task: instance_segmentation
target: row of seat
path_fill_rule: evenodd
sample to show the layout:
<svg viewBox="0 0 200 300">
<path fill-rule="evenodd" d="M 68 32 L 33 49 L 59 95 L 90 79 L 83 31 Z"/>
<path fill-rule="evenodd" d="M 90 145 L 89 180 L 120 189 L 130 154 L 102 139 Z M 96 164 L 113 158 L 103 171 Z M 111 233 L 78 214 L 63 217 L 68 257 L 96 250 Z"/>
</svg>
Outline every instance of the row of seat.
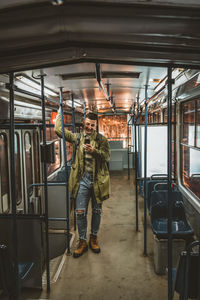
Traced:
<svg viewBox="0 0 200 300">
<path fill-rule="evenodd" d="M 146 193 L 147 197 L 147 204 L 148 210 L 150 215 L 151 225 L 153 232 L 157 237 L 159 239 L 167 239 L 168 235 L 168 190 L 167 175 L 163 175 L 159 176 L 154 174 L 147 183 Z M 173 238 L 177 238 L 186 239 L 192 236 L 194 232 L 192 228 L 188 222 L 186 218 L 185 212 L 182 195 L 175 184 L 173 182 L 172 186 L 172 190 L 170 194 L 171 207 L 172 211 L 172 232 Z"/>
<path fill-rule="evenodd" d="M 200 298 L 200 288 L 199 284 L 200 274 L 200 260 L 199 251 L 193 253 L 192 249 L 196 246 L 200 244 L 197 240 L 188 245 L 186 251 L 182 251 L 180 254 L 179 260 L 177 268 L 173 268 L 173 275 L 174 289 L 179 295 L 179 299 L 183 300 Z M 168 239 L 168 188 L 167 175 L 154 175 L 147 181 L 146 196 L 148 209 L 150 216 L 152 230 L 158 239 Z M 172 219 L 172 235 L 173 239 L 183 239 L 187 241 L 191 241 L 194 231 L 188 222 L 186 217 L 182 195 L 175 184 L 173 183 L 170 195 Z"/>
</svg>

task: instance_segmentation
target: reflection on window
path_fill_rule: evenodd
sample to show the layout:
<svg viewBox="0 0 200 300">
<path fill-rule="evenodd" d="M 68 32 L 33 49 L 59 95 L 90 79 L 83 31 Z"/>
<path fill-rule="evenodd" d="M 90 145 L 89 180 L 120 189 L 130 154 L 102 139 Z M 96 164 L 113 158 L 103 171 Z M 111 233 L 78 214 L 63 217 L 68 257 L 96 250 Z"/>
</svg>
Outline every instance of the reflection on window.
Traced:
<svg viewBox="0 0 200 300">
<path fill-rule="evenodd" d="M 21 178 L 21 168 L 20 161 L 21 163 L 20 156 L 20 138 L 18 133 L 15 133 L 15 171 L 16 189 L 16 203 L 19 204 L 21 203 L 22 199 L 22 195 Z"/>
<path fill-rule="evenodd" d="M 1 209 L 3 213 L 7 213 L 9 211 L 10 205 L 9 206 L 10 201 L 9 184 L 8 164 L 7 143 L 7 136 L 4 134 L 0 134 L 0 171 L 1 189 Z"/>
<path fill-rule="evenodd" d="M 193 192 L 196 196 L 200 198 L 200 151 L 186 146 L 182 146 L 182 158 L 183 156 L 182 165 L 182 180 L 184 185 Z"/>
<path fill-rule="evenodd" d="M 26 132 L 24 137 L 25 151 L 25 163 L 26 177 L 26 181 L 27 187 L 31 184 L 33 183 L 33 179 L 32 174 L 33 174 L 32 163 L 32 155 L 31 140 L 31 136 L 29 132 Z"/>
<path fill-rule="evenodd" d="M 126 148 L 128 147 L 127 136 L 127 116 L 121 115 L 123 116 L 119 116 L 113 115 L 115 116 L 100 116 L 99 119 L 99 132 L 109 139 L 110 140 L 115 141 L 123 141 L 123 147 Z"/>
</svg>

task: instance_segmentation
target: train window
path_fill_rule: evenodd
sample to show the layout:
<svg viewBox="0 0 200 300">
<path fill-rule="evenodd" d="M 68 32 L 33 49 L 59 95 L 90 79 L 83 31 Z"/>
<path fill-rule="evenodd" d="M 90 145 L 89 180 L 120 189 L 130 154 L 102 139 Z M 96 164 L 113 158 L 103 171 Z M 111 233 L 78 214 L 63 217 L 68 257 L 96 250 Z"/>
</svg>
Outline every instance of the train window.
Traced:
<svg viewBox="0 0 200 300">
<path fill-rule="evenodd" d="M 182 118 L 183 122 L 182 129 L 182 143 L 187 144 L 191 146 L 194 146 L 195 140 L 195 101 L 192 100 L 192 101 L 187 102 L 182 105 Z"/>
<path fill-rule="evenodd" d="M 200 182 L 200 150 L 199 150 L 185 146 L 182 146 L 182 181 L 185 186 L 189 189 L 199 198 L 200 198 L 200 188 L 199 190 Z"/>
<path fill-rule="evenodd" d="M 22 199 L 22 194 L 21 177 L 21 167 L 20 150 L 20 137 L 18 133 L 15 133 L 15 168 L 16 192 L 16 202 L 18 206 L 21 203 Z"/>
<path fill-rule="evenodd" d="M 6 135 L 1 133 L 0 136 L 0 171 L 1 195 L 1 209 L 3 213 L 7 213 L 9 212 L 10 204 L 9 206 L 10 201 L 9 184 L 8 164 L 8 160 L 7 143 L 7 137 Z"/>
<path fill-rule="evenodd" d="M 26 179 L 26 185 L 27 187 L 31 184 L 33 183 L 33 178 L 32 173 L 33 175 L 32 157 L 31 137 L 31 136 L 29 132 L 26 132 L 24 137 L 25 153 L 25 161 Z"/>
<path fill-rule="evenodd" d="M 200 149 L 196 147 L 200 147 L 200 100 L 193 100 L 182 104 L 182 118 L 183 122 L 182 131 L 182 135 L 181 142 L 182 140 L 181 150 L 181 154 L 182 170 L 181 168 L 182 176 L 182 180 L 183 184 L 199 198 L 200 198 L 200 188 L 199 190 L 200 182 Z"/>
</svg>

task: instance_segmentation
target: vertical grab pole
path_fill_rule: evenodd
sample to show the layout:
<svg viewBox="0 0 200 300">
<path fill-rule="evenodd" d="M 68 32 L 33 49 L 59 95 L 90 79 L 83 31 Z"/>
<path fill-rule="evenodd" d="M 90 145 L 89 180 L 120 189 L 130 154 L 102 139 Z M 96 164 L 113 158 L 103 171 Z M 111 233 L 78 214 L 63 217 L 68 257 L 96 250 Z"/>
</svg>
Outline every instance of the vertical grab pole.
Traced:
<svg viewBox="0 0 200 300">
<path fill-rule="evenodd" d="M 49 244 L 48 225 L 48 197 L 47 178 L 47 169 L 46 162 L 44 162 L 42 163 L 43 169 L 43 178 L 44 186 L 45 206 L 45 229 L 46 249 L 46 271 L 47 277 L 46 275 L 47 283 L 47 291 L 50 292 L 50 276 L 49 251 Z M 45 104 L 44 85 L 44 74 L 42 74 L 41 77 L 41 89 L 42 109 L 42 117 L 43 139 L 43 145 L 45 149 L 46 143 L 46 125 L 45 108 Z"/>
<path fill-rule="evenodd" d="M 130 169 L 129 162 L 130 164 L 129 159 L 129 154 L 130 156 L 129 151 L 129 120 L 127 123 L 127 132 L 128 146 L 128 153 L 127 151 L 128 157 L 128 180 L 130 180 Z"/>
<path fill-rule="evenodd" d="M 65 169 L 67 181 L 65 186 L 66 188 L 66 207 L 67 225 L 67 254 L 70 255 L 70 205 L 68 189 L 68 178 L 67 161 L 67 153 L 65 139 L 64 125 L 63 114 L 63 106 L 62 108 L 63 102 L 63 89 L 64 88 L 60 87 L 60 105 L 61 123 L 62 131 L 63 147 L 64 161 L 65 165 Z"/>
<path fill-rule="evenodd" d="M 84 120 L 86 117 L 86 102 L 84 102 Z"/>
<path fill-rule="evenodd" d="M 15 285 L 15 299 L 17 300 L 19 296 L 19 288 L 18 267 L 18 245 L 17 228 L 16 207 L 16 192 L 15 171 L 15 143 L 14 139 L 15 135 L 14 129 L 15 131 L 14 122 L 14 74 L 10 72 L 9 76 L 10 94 L 10 136 L 9 134 L 10 142 L 10 170 L 11 178 L 10 176 L 11 184 L 12 188 L 11 188 L 12 210 L 12 229 L 13 251 L 14 263 Z"/>
<path fill-rule="evenodd" d="M 168 300 L 172 300 L 173 298 L 172 277 L 172 230 L 171 226 L 172 222 L 172 204 L 171 200 L 172 184 L 172 168 L 171 164 L 172 158 L 172 121 L 171 123 L 172 117 L 172 68 L 168 66 Z"/>
<path fill-rule="evenodd" d="M 147 176 L 147 126 L 148 116 L 147 114 L 148 110 L 147 106 L 148 94 L 148 85 L 145 85 L 145 126 L 144 143 L 144 256 L 148 255 L 147 254 L 147 217 L 146 213 L 147 195 L 147 190 L 146 186 Z"/>
<path fill-rule="evenodd" d="M 73 92 L 71 96 L 72 100 L 71 98 L 72 102 L 72 124 L 73 124 L 72 128 L 72 132 L 75 133 L 76 129 L 75 124 L 75 114 L 74 101 L 74 97 Z M 74 229 L 76 232 L 76 202 L 74 198 Z M 74 156 L 73 159 L 74 161 Z M 75 155 L 74 153 L 73 155 Z"/>
<path fill-rule="evenodd" d="M 135 118 L 135 188 L 136 204 L 136 230 L 138 233 L 138 164 L 137 147 L 137 125 L 138 111 L 138 107 L 137 109 L 137 114 Z"/>
</svg>

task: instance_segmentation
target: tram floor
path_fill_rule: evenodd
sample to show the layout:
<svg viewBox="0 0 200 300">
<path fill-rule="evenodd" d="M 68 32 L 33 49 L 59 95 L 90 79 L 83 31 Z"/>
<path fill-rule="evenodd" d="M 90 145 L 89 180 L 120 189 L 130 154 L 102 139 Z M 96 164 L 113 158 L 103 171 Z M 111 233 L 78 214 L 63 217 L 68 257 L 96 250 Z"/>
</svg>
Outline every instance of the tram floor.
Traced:
<svg viewBox="0 0 200 300">
<path fill-rule="evenodd" d="M 51 292 L 47 294 L 45 285 L 42 292 L 23 290 L 20 299 L 25 300 L 45 299 L 54 300 L 140 300 L 146 299 L 151 300 L 167 300 L 168 296 L 167 279 L 166 275 L 156 275 L 154 271 L 153 254 L 153 236 L 149 223 L 147 230 L 147 256 L 143 255 L 144 234 L 143 231 L 143 198 L 139 197 L 139 231 L 136 233 L 135 200 L 135 189 L 133 175 L 132 173 L 129 181 L 127 178 L 127 171 L 121 172 L 111 172 L 111 197 L 103 203 L 103 210 L 101 228 L 98 236 L 101 248 L 101 254 L 95 254 L 89 249 L 82 257 L 75 259 L 68 255 L 57 282 L 51 285 Z M 88 220 L 90 220 L 91 214 L 89 208 Z M 76 245 L 75 242 L 72 247 L 72 252 Z M 78 237 L 76 232 L 76 241 Z"/>
</svg>

